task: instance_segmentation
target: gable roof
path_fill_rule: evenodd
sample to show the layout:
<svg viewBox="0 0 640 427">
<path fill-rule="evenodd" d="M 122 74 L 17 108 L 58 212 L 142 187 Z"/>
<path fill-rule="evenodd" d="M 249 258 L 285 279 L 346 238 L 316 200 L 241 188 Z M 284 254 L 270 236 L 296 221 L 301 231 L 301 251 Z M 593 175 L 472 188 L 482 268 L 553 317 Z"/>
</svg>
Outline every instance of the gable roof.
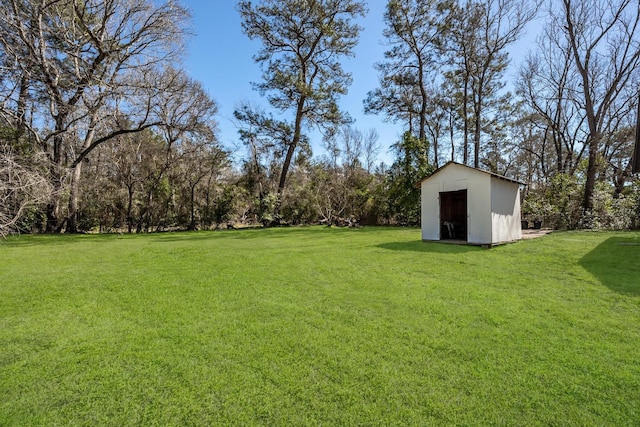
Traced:
<svg viewBox="0 0 640 427">
<path fill-rule="evenodd" d="M 430 179 L 444 169 L 451 165 L 455 165 L 459 166 L 479 172 L 487 174 L 494 178 L 500 179 L 509 182 L 520 185 L 526 185 L 526 183 L 521 182 L 514 179 L 510 178 L 497 174 L 484 170 L 465 165 L 457 162 L 449 161 L 444 165 L 436 170 L 430 175 L 425 177 L 416 184 L 417 188 L 425 181 Z"/>
</svg>

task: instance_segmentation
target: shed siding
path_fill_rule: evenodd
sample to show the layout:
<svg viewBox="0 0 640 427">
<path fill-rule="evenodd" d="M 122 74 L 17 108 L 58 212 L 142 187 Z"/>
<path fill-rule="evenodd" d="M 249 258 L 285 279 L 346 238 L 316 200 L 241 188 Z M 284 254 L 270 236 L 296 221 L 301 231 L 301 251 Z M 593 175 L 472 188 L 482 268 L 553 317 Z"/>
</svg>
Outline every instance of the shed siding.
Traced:
<svg viewBox="0 0 640 427">
<path fill-rule="evenodd" d="M 485 244 L 490 243 L 491 235 L 491 204 L 490 200 L 491 190 L 490 176 L 478 171 L 473 171 L 473 179 L 469 181 L 468 198 L 468 231 L 467 242 L 474 244 Z"/>
<path fill-rule="evenodd" d="M 421 208 L 422 240 L 440 240 L 439 213 L 439 199 L 440 185 L 437 183 L 427 183 L 423 182 L 421 186 Z"/>
<path fill-rule="evenodd" d="M 492 189 L 491 193 L 492 211 L 491 215 L 492 227 L 492 243 L 501 243 L 519 240 L 522 238 L 521 226 L 520 195 L 519 186 L 509 182 L 496 178 L 492 178 Z"/>
</svg>

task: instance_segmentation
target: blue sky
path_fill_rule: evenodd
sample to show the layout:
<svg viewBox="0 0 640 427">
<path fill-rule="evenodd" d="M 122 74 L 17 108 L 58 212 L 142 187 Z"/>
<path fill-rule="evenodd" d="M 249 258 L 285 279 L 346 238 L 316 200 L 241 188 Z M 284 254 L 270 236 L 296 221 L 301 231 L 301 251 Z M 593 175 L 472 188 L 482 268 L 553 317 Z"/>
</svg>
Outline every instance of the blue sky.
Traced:
<svg viewBox="0 0 640 427">
<path fill-rule="evenodd" d="M 207 91 L 219 104 L 219 136 L 224 145 L 232 149 L 237 149 L 237 156 L 243 156 L 245 152 L 239 140 L 236 124 L 233 119 L 233 111 L 240 101 L 247 101 L 267 107 L 267 102 L 251 87 L 251 82 L 259 82 L 261 78 L 260 66 L 253 61 L 253 56 L 260 48 L 259 42 L 250 40 L 242 33 L 239 14 L 236 10 L 236 0 L 183 0 L 182 2 L 192 13 L 193 35 L 189 41 L 186 59 L 186 68 L 193 78 L 201 82 Z M 364 132 L 374 127 L 378 132 L 382 148 L 378 159 L 390 165 L 394 157 L 387 148 L 399 139 L 402 132 L 402 124 L 385 123 L 382 117 L 364 114 L 363 103 L 368 91 L 374 89 L 378 82 L 377 72 L 373 68 L 374 63 L 382 61 L 385 48 L 382 35 L 385 0 L 368 1 L 368 15 L 358 23 L 365 29 L 361 32 L 359 44 L 355 50 L 355 58 L 348 58 L 343 63 L 343 67 L 352 74 L 353 82 L 348 93 L 340 99 L 340 106 L 355 119 L 354 126 Z M 311 133 L 314 156 L 323 154 L 320 136 Z"/>
</svg>

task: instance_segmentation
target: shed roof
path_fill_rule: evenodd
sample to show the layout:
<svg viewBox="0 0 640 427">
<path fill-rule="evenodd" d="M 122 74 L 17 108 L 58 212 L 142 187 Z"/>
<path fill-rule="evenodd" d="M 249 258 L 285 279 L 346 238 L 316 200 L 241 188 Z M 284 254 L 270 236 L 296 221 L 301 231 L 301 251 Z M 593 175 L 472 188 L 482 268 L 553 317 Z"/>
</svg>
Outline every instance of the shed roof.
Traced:
<svg viewBox="0 0 640 427">
<path fill-rule="evenodd" d="M 526 185 L 526 183 L 521 182 L 517 180 L 510 178 L 481 169 L 471 167 L 457 162 L 449 161 L 444 165 L 436 170 L 430 175 L 425 177 L 416 184 L 418 187 L 425 181 L 430 179 L 444 169 L 452 165 L 462 166 L 462 167 L 487 174 L 495 178 L 511 182 L 515 184 L 522 185 Z"/>
</svg>

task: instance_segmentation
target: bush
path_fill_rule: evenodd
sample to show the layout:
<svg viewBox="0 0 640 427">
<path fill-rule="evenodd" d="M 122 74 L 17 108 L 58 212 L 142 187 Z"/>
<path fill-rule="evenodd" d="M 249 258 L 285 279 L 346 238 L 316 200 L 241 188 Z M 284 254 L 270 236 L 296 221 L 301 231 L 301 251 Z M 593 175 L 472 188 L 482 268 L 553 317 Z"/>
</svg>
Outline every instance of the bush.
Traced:
<svg viewBox="0 0 640 427">
<path fill-rule="evenodd" d="M 575 176 L 559 174 L 551 178 L 546 186 L 530 190 L 522 204 L 523 219 L 531 221 L 541 220 L 548 226 L 557 229 L 570 229 L 583 228 L 597 230 L 613 230 L 636 229 L 640 228 L 640 181 L 636 180 L 621 194 L 616 194 L 613 187 L 603 182 L 597 183 L 593 196 L 593 209 L 588 212 L 583 212 L 582 202 L 584 194 L 584 187 Z"/>
<path fill-rule="evenodd" d="M 593 209 L 589 219 L 590 223 L 588 228 L 599 230 L 607 229 L 614 230 L 620 230 L 632 228 L 631 227 L 635 212 L 633 204 L 633 198 L 621 194 L 614 198 L 613 189 L 608 186 L 604 183 L 599 183 L 595 189 L 593 197 Z"/>
</svg>

